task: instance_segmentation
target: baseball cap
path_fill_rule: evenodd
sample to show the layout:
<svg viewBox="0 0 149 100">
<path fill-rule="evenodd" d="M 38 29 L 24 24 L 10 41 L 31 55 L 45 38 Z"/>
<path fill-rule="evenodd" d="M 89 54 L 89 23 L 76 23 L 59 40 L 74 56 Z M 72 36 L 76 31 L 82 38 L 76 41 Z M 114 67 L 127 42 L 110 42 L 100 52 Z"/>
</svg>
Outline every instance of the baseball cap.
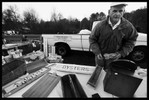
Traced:
<svg viewBox="0 0 149 100">
<path fill-rule="evenodd" d="M 126 6 L 127 6 L 127 4 L 123 2 L 113 2 L 115 3 L 111 3 L 110 7 L 123 6 L 121 7 Z"/>
</svg>

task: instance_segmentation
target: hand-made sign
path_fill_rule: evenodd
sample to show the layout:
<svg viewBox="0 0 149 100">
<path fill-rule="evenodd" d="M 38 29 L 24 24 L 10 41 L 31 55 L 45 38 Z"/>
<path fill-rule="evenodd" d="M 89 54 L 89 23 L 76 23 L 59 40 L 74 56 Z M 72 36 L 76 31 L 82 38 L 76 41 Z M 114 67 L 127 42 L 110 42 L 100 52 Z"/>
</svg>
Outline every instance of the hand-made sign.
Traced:
<svg viewBox="0 0 149 100">
<path fill-rule="evenodd" d="M 54 70 L 55 69 L 59 71 L 62 71 L 76 73 L 88 74 L 92 74 L 95 68 L 94 66 L 88 66 L 82 65 L 68 64 L 64 64 L 58 63 L 54 66 Z"/>
</svg>

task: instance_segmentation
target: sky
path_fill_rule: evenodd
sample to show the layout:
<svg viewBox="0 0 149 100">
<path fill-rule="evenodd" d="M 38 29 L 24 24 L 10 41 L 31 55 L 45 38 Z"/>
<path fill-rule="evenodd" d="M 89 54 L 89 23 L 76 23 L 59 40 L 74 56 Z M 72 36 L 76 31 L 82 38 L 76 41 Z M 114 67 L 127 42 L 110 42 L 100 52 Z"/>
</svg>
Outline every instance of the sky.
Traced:
<svg viewBox="0 0 149 100">
<path fill-rule="evenodd" d="M 51 15 L 54 11 L 56 14 L 60 13 L 65 18 L 76 18 L 81 21 L 84 17 L 89 18 L 92 13 L 97 13 L 104 12 L 107 16 L 110 6 L 111 2 L 2 2 L 2 11 L 8 8 L 8 6 L 16 6 L 18 10 L 17 12 L 19 13 L 21 17 L 23 16 L 23 12 L 32 9 L 34 10 L 36 15 L 37 15 L 39 19 L 43 19 L 45 21 L 50 21 Z M 126 12 L 129 12 L 146 7 L 147 9 L 147 2 L 124 2 L 128 4 L 126 7 Z"/>
</svg>

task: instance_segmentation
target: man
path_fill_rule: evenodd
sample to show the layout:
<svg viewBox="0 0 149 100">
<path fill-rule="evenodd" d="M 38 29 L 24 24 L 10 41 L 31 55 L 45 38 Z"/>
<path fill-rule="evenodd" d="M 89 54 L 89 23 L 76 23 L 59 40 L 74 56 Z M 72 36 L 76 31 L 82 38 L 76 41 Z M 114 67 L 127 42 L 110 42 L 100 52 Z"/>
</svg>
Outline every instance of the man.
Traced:
<svg viewBox="0 0 149 100">
<path fill-rule="evenodd" d="M 105 69 L 107 69 L 109 63 L 120 58 L 120 57 L 124 57 L 128 55 L 133 49 L 137 38 L 138 34 L 136 30 L 132 24 L 127 20 L 124 17 L 123 19 L 123 15 L 125 11 L 126 4 L 122 3 L 114 3 L 110 6 L 110 10 L 108 11 L 108 15 L 106 19 L 97 24 L 93 30 L 89 38 L 89 41 L 92 52 L 95 54 L 95 58 L 96 66 L 100 67 L 104 67 L 105 66 Z M 103 53 L 103 57 L 102 55 Z M 106 65 L 104 65 L 105 63 Z"/>
</svg>

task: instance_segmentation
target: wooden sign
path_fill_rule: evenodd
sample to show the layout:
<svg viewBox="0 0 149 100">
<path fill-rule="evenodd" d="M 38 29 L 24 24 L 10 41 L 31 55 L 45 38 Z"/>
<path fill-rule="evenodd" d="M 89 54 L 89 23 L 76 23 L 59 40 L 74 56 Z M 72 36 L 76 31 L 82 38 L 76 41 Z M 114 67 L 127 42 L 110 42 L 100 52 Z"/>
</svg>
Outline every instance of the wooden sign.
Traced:
<svg viewBox="0 0 149 100">
<path fill-rule="evenodd" d="M 77 73 L 88 74 L 92 74 L 95 68 L 94 66 L 88 66 L 82 65 L 68 64 L 64 64 L 58 63 L 54 66 L 50 68 L 52 68 L 59 71 L 63 71 L 68 72 Z"/>
<path fill-rule="evenodd" d="M 12 84 L 7 85 L 3 87 L 2 88 L 3 91 L 5 91 L 4 96 L 5 97 L 7 97 L 15 93 L 21 89 L 28 85 L 32 82 L 34 81 L 45 74 L 47 72 L 52 69 L 48 68 L 43 68 L 39 70 L 31 74 L 30 74 L 23 78 L 19 80 Z"/>
<path fill-rule="evenodd" d="M 88 84 L 92 86 L 94 88 L 96 88 L 98 81 L 99 76 L 102 70 L 102 68 L 100 67 L 96 67 L 90 78 L 87 83 Z"/>
</svg>

